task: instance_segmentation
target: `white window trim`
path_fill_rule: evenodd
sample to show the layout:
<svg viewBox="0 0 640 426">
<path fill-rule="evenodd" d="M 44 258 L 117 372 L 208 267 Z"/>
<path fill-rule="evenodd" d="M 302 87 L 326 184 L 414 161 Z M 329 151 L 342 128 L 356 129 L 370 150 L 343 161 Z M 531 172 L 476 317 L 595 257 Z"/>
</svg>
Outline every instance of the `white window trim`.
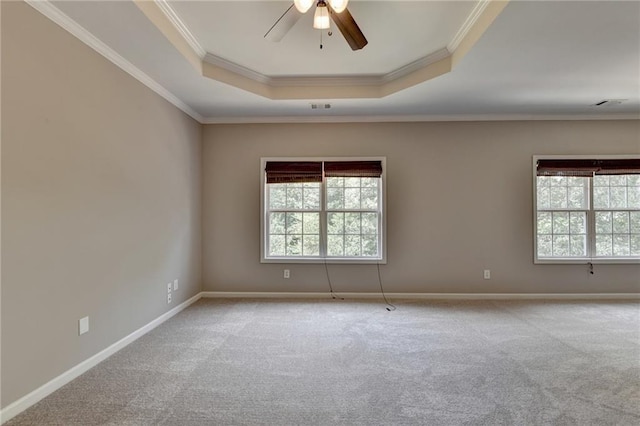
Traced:
<svg viewBox="0 0 640 426">
<path fill-rule="evenodd" d="M 640 263 L 640 258 L 623 258 L 613 257 L 609 258 L 601 257 L 581 257 L 559 258 L 539 258 L 537 247 L 537 162 L 541 159 L 615 159 L 631 159 L 638 158 L 640 155 L 628 154 L 621 155 L 534 155 L 532 159 L 533 209 L 532 225 L 533 227 L 533 244 L 534 264 L 636 264 Z M 595 225 L 593 215 L 593 184 L 590 180 L 589 195 L 589 209 L 587 212 L 588 227 L 587 234 L 589 249 L 591 254 L 595 249 L 594 245 Z"/>
<path fill-rule="evenodd" d="M 387 264 L 387 258 L 386 193 L 386 157 L 261 157 L 260 162 L 260 263 L 289 264 Z M 375 161 L 380 161 L 382 165 L 382 172 L 380 186 L 382 194 L 379 225 L 380 224 L 381 241 L 380 248 L 381 258 L 346 258 L 322 257 L 318 258 L 298 257 L 268 258 L 266 255 L 267 251 L 266 226 L 267 221 L 266 217 L 267 211 L 265 203 L 265 190 L 266 186 L 265 177 L 265 171 L 266 163 L 272 161 Z M 323 216 L 326 211 L 324 204 L 324 191 L 321 191 L 321 197 L 322 208 L 320 212 L 321 234 L 321 239 L 326 239 L 326 221 Z"/>
</svg>

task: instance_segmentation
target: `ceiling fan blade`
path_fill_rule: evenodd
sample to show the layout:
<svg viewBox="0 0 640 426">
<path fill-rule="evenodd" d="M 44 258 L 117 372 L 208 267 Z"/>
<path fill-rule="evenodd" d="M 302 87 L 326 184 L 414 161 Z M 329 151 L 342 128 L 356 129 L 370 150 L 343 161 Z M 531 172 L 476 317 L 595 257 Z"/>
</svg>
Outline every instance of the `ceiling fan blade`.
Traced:
<svg viewBox="0 0 640 426">
<path fill-rule="evenodd" d="M 348 9 L 346 9 L 340 13 L 336 13 L 327 1 L 327 8 L 329 9 L 330 15 L 336 25 L 350 46 L 354 51 L 361 49 L 369 43 L 350 13 Z"/>
<path fill-rule="evenodd" d="M 274 42 L 279 42 L 287 33 L 297 22 L 303 14 L 299 12 L 292 2 L 291 5 L 274 24 L 267 32 L 264 36 L 267 40 Z"/>
</svg>

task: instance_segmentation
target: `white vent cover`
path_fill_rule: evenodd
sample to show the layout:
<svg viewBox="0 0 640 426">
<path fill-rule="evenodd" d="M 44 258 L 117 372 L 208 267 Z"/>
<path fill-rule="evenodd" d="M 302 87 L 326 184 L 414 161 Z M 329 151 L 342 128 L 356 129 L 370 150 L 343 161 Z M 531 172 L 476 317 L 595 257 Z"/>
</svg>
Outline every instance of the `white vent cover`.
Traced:
<svg viewBox="0 0 640 426">
<path fill-rule="evenodd" d="M 316 104 L 312 103 L 311 105 L 311 109 L 329 109 L 331 108 L 331 104 Z"/>
</svg>

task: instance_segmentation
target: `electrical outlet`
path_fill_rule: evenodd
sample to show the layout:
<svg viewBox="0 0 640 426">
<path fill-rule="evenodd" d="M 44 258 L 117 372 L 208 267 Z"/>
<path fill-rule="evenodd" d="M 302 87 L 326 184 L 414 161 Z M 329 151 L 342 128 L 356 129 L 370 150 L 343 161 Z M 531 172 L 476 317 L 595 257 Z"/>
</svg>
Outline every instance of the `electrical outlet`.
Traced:
<svg viewBox="0 0 640 426">
<path fill-rule="evenodd" d="M 172 283 L 168 283 L 167 286 L 167 293 L 170 294 L 172 290 Z"/>
<path fill-rule="evenodd" d="M 88 332 L 89 330 L 89 316 L 81 318 L 78 322 L 78 329 L 79 335 L 81 335 Z"/>
<path fill-rule="evenodd" d="M 174 291 L 178 290 L 179 286 L 179 282 L 178 279 L 175 279 L 173 283 L 173 289 Z"/>
<path fill-rule="evenodd" d="M 489 269 L 485 269 L 487 270 L 484 270 L 484 279 L 488 279 L 487 280 L 491 278 L 491 271 Z"/>
<path fill-rule="evenodd" d="M 289 279 L 290 277 L 290 270 L 288 269 L 284 269 L 283 276 L 285 279 Z"/>
<path fill-rule="evenodd" d="M 172 297 L 171 293 L 168 293 L 167 296 L 167 304 L 170 304 L 172 301 Z"/>
</svg>

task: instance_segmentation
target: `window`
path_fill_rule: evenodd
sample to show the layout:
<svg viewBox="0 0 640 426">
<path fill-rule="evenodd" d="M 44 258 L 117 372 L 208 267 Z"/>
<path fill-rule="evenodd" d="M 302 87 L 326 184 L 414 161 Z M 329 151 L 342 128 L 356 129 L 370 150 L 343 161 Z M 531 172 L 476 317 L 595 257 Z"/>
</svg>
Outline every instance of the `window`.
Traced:
<svg viewBox="0 0 640 426">
<path fill-rule="evenodd" d="M 261 261 L 266 262 L 316 262 L 320 261 L 341 262 L 385 262 L 384 245 L 383 158 L 365 158 L 361 159 L 262 159 L 261 168 L 263 179 L 262 203 L 263 207 Z"/>
<path fill-rule="evenodd" d="M 640 158 L 624 157 L 584 157 L 564 158 L 536 156 L 534 162 L 535 262 L 589 262 L 593 261 L 610 262 L 640 261 Z"/>
</svg>

